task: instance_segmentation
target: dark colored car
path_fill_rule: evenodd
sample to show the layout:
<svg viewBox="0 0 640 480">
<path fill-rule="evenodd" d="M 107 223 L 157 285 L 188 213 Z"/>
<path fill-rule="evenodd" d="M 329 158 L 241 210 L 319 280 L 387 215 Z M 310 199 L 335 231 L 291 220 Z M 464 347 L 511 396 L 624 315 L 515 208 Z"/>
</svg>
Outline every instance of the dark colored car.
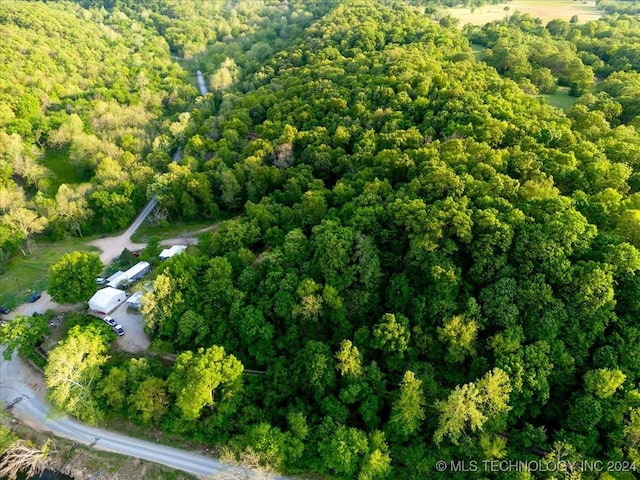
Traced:
<svg viewBox="0 0 640 480">
<path fill-rule="evenodd" d="M 114 328 L 115 331 L 118 336 L 123 336 L 125 332 L 122 326 L 118 324 Z"/>
<path fill-rule="evenodd" d="M 39 299 L 41 298 L 41 293 L 37 292 L 35 293 L 33 293 L 28 300 L 28 303 L 34 303 Z"/>
<path fill-rule="evenodd" d="M 6 314 L 10 313 L 10 310 L 8 308 L 4 307 L 0 307 L 0 313 L 2 314 Z"/>
</svg>

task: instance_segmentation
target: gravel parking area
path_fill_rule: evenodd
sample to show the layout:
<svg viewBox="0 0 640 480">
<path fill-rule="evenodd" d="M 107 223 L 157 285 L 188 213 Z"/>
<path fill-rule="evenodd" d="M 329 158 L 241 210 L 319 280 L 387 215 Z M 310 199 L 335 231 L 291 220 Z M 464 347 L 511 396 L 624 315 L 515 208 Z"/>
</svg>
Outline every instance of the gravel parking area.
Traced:
<svg viewBox="0 0 640 480">
<path fill-rule="evenodd" d="M 78 310 L 82 304 L 69 304 L 61 305 L 54 302 L 46 291 L 41 292 L 42 297 L 33 303 L 26 303 L 18 306 L 8 314 L 1 316 L 5 319 L 10 319 L 17 315 L 31 316 L 35 313 L 44 314 L 47 310 L 51 310 L 62 313 L 73 310 Z"/>
<path fill-rule="evenodd" d="M 144 331 L 144 321 L 143 317 L 138 311 L 127 308 L 126 302 L 108 315 L 112 317 L 123 327 L 125 334 L 117 338 L 117 345 L 122 350 L 130 352 L 141 352 L 146 350 L 150 343 L 149 337 Z"/>
</svg>

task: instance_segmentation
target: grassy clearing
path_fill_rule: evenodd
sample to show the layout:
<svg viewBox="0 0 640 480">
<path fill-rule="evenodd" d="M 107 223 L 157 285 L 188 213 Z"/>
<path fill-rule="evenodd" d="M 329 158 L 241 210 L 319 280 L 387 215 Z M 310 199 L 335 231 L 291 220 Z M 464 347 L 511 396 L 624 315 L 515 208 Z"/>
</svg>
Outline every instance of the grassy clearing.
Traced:
<svg viewBox="0 0 640 480">
<path fill-rule="evenodd" d="M 89 180 L 79 170 L 70 163 L 68 149 L 51 149 L 46 151 L 44 156 L 40 159 L 40 163 L 49 169 L 53 175 L 48 179 L 46 187 L 46 193 L 52 196 L 56 194 L 60 185 L 65 184 L 71 185 L 81 183 Z"/>
<path fill-rule="evenodd" d="M 481 45 L 477 44 L 471 44 L 471 49 L 473 53 L 474 57 L 476 61 L 477 62 L 481 61 L 482 52 L 485 50 L 485 47 Z"/>
<path fill-rule="evenodd" d="M 16 255 L 11 259 L 6 268 L 6 272 L 0 276 L 0 304 L 11 309 L 20 304 L 25 302 L 33 292 L 45 290 L 47 285 L 49 267 L 67 253 L 75 251 L 97 251 L 97 248 L 84 245 L 87 240 L 73 237 L 53 243 L 40 242 L 35 244 L 31 255 Z"/>
<path fill-rule="evenodd" d="M 592 20 L 596 20 L 602 16 L 602 12 L 596 9 L 595 0 L 588 0 L 585 4 L 581 1 L 565 0 L 516 0 L 507 4 L 489 5 L 473 8 L 449 8 L 444 11 L 459 20 L 461 26 L 470 23 L 476 25 L 482 25 L 495 20 L 499 20 L 517 11 L 521 13 L 527 13 L 542 20 L 544 25 L 551 20 L 557 18 L 568 21 L 576 14 L 580 23 L 585 23 Z"/>
<path fill-rule="evenodd" d="M 557 92 L 554 94 L 544 94 L 538 95 L 539 98 L 543 98 L 551 105 L 561 109 L 566 110 L 573 106 L 576 102 L 578 98 L 568 95 L 568 87 L 559 87 Z"/>
<path fill-rule="evenodd" d="M 151 226 L 145 222 L 132 236 L 131 239 L 134 243 L 146 243 L 152 237 L 157 237 L 161 239 L 165 239 L 183 236 L 186 236 L 195 231 L 212 226 L 224 220 L 223 218 L 212 219 L 194 222 L 178 222 L 165 225 Z"/>
</svg>

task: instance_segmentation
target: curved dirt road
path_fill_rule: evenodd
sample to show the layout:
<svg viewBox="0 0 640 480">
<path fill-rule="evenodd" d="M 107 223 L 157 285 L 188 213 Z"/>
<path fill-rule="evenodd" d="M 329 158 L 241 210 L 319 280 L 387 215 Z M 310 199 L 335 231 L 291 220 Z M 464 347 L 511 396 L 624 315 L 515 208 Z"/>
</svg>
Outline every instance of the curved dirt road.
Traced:
<svg viewBox="0 0 640 480">
<path fill-rule="evenodd" d="M 48 431 L 65 438 L 96 448 L 139 458 L 161 464 L 197 475 L 242 479 L 255 477 L 251 472 L 206 456 L 173 448 L 88 426 L 67 418 L 48 419 L 49 408 L 25 380 L 25 376 L 21 370 L 21 362 L 15 353 L 10 361 L 0 359 L 0 401 L 4 403 L 14 416 L 26 424 L 40 430 Z M 282 477 L 272 477 L 273 480 L 286 480 Z"/>
</svg>

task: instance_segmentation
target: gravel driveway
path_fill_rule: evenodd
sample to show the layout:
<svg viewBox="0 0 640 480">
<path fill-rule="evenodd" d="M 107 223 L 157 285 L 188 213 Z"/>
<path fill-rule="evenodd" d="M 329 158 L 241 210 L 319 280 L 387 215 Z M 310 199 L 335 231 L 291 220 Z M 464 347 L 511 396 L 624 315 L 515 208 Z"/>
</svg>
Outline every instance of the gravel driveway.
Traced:
<svg viewBox="0 0 640 480">
<path fill-rule="evenodd" d="M 123 327 L 125 334 L 117 338 L 117 345 L 122 350 L 130 352 L 142 352 L 146 350 L 150 343 L 150 339 L 144 331 L 144 320 L 142 315 L 138 312 L 132 309 L 127 308 L 126 302 L 108 315 L 112 317 Z"/>
</svg>

